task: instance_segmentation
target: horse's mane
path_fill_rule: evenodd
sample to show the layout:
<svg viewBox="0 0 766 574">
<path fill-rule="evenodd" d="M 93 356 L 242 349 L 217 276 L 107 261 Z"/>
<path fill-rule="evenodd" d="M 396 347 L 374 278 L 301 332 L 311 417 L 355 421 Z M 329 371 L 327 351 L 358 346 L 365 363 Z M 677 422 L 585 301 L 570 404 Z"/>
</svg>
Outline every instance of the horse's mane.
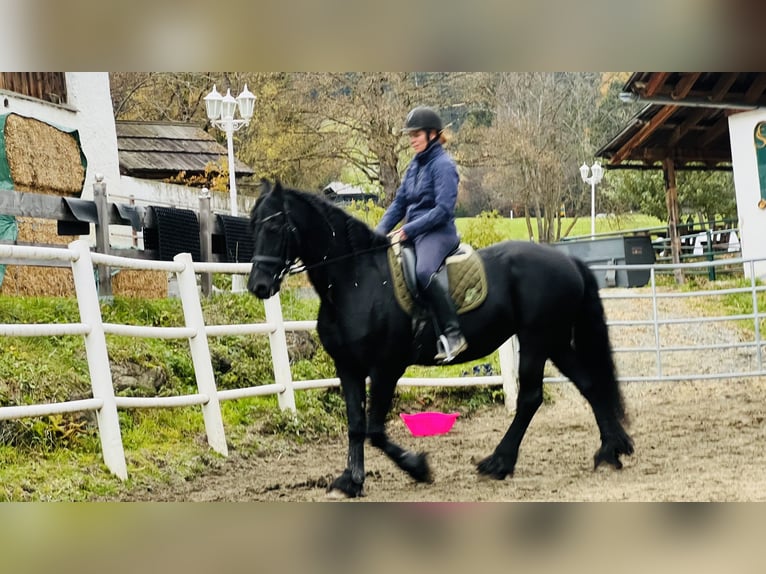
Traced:
<svg viewBox="0 0 766 574">
<path fill-rule="evenodd" d="M 388 239 L 372 229 L 363 221 L 351 215 L 324 197 L 314 193 L 288 188 L 282 188 L 288 197 L 292 196 L 305 203 L 318 212 L 327 221 L 331 224 L 336 233 L 340 235 L 342 229 L 343 235 L 335 239 L 344 239 L 352 251 L 387 245 Z"/>
</svg>

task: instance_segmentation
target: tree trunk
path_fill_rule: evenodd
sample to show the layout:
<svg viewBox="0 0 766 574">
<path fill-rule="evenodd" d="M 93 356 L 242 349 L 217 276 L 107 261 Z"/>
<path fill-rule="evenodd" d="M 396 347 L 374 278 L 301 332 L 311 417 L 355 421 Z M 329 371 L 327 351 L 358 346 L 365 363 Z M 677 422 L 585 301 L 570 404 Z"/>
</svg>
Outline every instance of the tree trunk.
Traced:
<svg viewBox="0 0 766 574">
<path fill-rule="evenodd" d="M 391 153 L 380 157 L 380 183 L 384 191 L 384 202 L 387 207 L 393 200 L 395 194 L 401 183 L 401 179 L 397 169 L 397 163 L 395 155 L 391 149 Z"/>
<path fill-rule="evenodd" d="M 665 180 L 666 192 L 666 202 L 668 214 L 668 223 L 672 260 L 673 264 L 679 264 L 681 261 L 681 243 L 678 229 L 679 219 L 679 209 L 677 192 L 676 177 L 674 161 L 667 157 L 663 162 L 663 168 Z M 677 268 L 674 272 L 677 284 L 684 284 L 684 279 L 683 271 Z"/>
</svg>

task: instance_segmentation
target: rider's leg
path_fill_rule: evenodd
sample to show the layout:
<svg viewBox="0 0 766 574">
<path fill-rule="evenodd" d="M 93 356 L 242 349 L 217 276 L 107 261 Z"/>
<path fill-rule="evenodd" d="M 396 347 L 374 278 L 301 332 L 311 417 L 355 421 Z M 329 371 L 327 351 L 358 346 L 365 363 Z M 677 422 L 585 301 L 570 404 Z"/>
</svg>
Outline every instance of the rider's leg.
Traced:
<svg viewBox="0 0 766 574">
<path fill-rule="evenodd" d="M 457 355 L 467 349 L 467 343 L 461 331 L 455 306 L 449 293 L 446 268 L 444 268 L 433 275 L 423 291 L 429 303 L 443 336 L 442 343 L 442 348 L 435 357 L 436 362 L 448 363 L 452 361 Z"/>
<path fill-rule="evenodd" d="M 435 358 L 439 362 L 450 362 L 459 353 L 467 349 L 467 344 L 461 332 L 455 307 L 449 293 L 446 267 L 442 268 L 443 261 L 449 252 L 457 246 L 446 242 L 438 236 L 419 237 L 416 241 L 416 274 L 421 293 L 428 302 L 442 336 L 442 346 L 447 348 L 440 349 Z"/>
</svg>

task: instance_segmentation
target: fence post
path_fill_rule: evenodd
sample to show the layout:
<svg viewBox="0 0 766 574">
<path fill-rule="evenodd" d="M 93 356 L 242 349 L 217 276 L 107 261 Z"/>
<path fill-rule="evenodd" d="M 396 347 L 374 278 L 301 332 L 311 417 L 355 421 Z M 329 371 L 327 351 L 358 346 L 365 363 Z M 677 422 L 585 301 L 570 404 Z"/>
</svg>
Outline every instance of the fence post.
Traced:
<svg viewBox="0 0 766 574">
<path fill-rule="evenodd" d="M 203 187 L 199 195 L 199 220 L 201 261 L 208 262 L 212 260 L 212 232 L 211 209 L 211 199 L 209 190 Z M 202 293 L 205 297 L 209 297 L 212 292 L 212 273 L 201 273 L 201 287 Z"/>
<path fill-rule="evenodd" d="M 179 253 L 174 257 L 174 261 L 182 263 L 184 267 L 177 275 L 178 286 L 182 304 L 186 325 L 195 330 L 195 335 L 189 338 L 190 347 L 197 385 L 199 392 L 208 396 L 209 400 L 201 406 L 208 440 L 211 447 L 218 452 L 226 456 L 228 452 L 217 390 L 210 355 L 206 330 L 198 293 L 192 257 L 189 253 Z"/>
<path fill-rule="evenodd" d="M 499 358 L 505 401 L 505 407 L 509 412 L 515 410 L 518 393 L 518 361 L 519 347 L 518 338 L 514 335 L 501 345 L 499 349 Z"/>
<path fill-rule="evenodd" d="M 105 336 L 93 271 L 93 266 L 88 241 L 78 240 L 70 243 L 69 247 L 77 253 L 78 257 L 71 263 L 81 321 L 89 327 L 89 331 L 85 338 L 86 352 L 93 396 L 103 401 L 102 407 L 97 411 L 97 420 L 104 461 L 109 470 L 123 480 L 127 478 L 127 471 L 117 409 Z"/>
<path fill-rule="evenodd" d="M 710 229 L 706 229 L 706 237 L 707 241 L 705 254 L 708 261 L 714 261 L 715 257 L 713 245 L 713 236 Z M 709 266 L 708 269 L 708 279 L 712 281 L 716 280 L 716 271 L 715 266 Z"/>
<path fill-rule="evenodd" d="M 138 248 L 138 234 L 131 224 L 131 236 L 132 244 L 133 248 Z M 129 205 L 135 208 L 135 197 L 132 193 L 129 197 Z"/>
<path fill-rule="evenodd" d="M 284 386 L 285 390 L 277 395 L 280 410 L 288 410 L 296 411 L 293 383 L 290 368 L 285 329 L 279 296 L 277 294 L 264 301 L 266 318 L 267 322 L 272 324 L 276 327 L 269 335 L 275 382 Z"/>
<path fill-rule="evenodd" d="M 103 174 L 97 173 L 95 177 L 96 181 L 93 185 L 94 198 L 97 214 L 98 222 L 95 227 L 96 245 L 97 252 L 103 254 L 109 254 L 110 247 L 109 234 L 109 218 L 106 189 Z M 98 265 L 98 296 L 104 298 L 108 298 L 112 297 L 112 290 L 111 271 L 109 266 L 103 265 Z"/>
</svg>

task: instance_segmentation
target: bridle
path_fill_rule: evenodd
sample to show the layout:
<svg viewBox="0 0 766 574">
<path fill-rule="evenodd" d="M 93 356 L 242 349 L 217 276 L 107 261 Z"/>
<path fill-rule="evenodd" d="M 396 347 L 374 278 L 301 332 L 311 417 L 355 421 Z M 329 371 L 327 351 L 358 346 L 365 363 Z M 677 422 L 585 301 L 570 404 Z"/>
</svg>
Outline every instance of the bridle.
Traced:
<svg viewBox="0 0 766 574">
<path fill-rule="evenodd" d="M 296 256 L 290 254 L 290 247 L 291 239 L 297 243 L 299 242 L 298 229 L 294 226 L 286 212 L 283 210 L 274 213 L 262 219 L 255 222 L 255 224 L 260 224 L 280 216 L 284 216 L 286 221 L 287 229 L 287 233 L 281 234 L 280 256 L 264 255 L 254 255 L 251 260 L 253 267 L 260 270 L 268 275 L 272 275 L 272 280 L 278 285 L 295 262 Z M 271 269 L 266 268 L 263 264 L 268 265 Z"/>
<path fill-rule="evenodd" d="M 290 238 L 294 240 L 296 244 L 300 243 L 299 231 L 290 219 L 288 214 L 285 210 L 281 210 L 255 222 L 255 224 L 261 224 L 279 216 L 284 216 L 286 221 L 288 233 L 282 235 L 282 241 L 281 252 L 279 256 L 265 255 L 254 255 L 251 260 L 254 267 L 272 276 L 273 281 L 279 284 L 287 274 L 292 275 L 302 273 L 313 269 L 332 264 L 364 254 L 389 248 L 394 243 L 388 243 L 348 253 L 332 258 L 327 259 L 327 254 L 318 262 L 308 265 L 294 265 L 297 257 L 289 254 Z M 323 216 L 323 220 L 330 230 L 332 237 L 336 237 L 336 232 L 330 221 Z M 265 268 L 262 263 L 275 265 L 272 270 Z"/>
</svg>

